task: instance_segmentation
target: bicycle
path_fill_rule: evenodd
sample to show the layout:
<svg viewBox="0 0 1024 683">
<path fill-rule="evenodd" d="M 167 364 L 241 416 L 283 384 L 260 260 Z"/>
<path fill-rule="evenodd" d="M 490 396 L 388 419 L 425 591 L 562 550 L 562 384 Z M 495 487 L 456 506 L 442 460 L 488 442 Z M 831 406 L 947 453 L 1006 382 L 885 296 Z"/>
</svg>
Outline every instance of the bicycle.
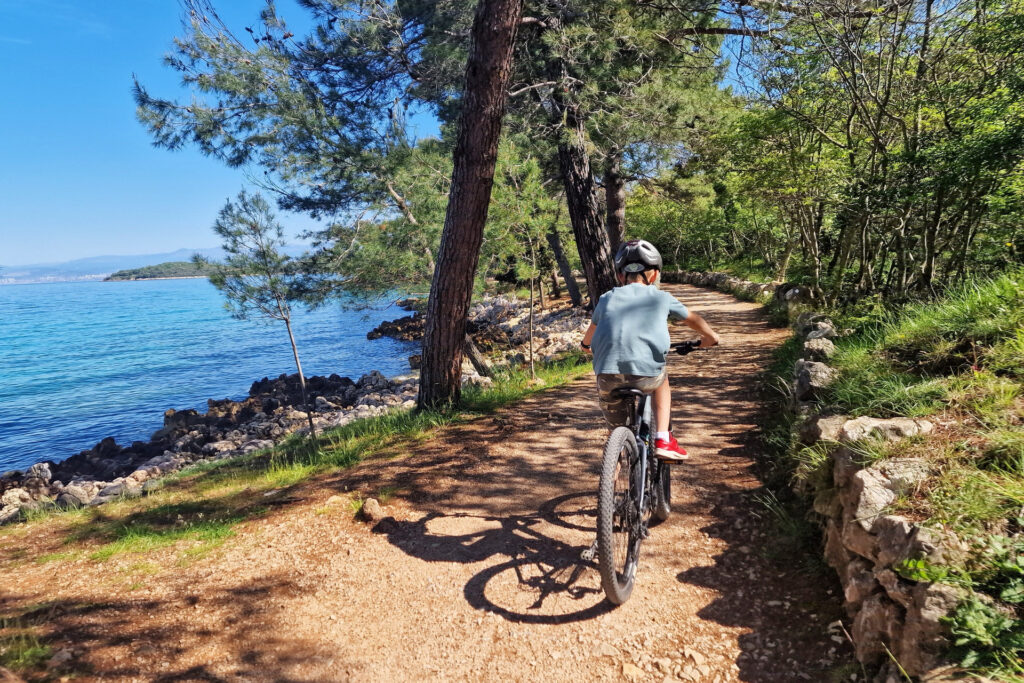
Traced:
<svg viewBox="0 0 1024 683">
<path fill-rule="evenodd" d="M 655 434 L 652 417 L 652 396 L 637 389 L 621 388 L 612 393 L 630 400 L 627 425 L 616 427 L 609 437 L 604 450 L 598 495 L 597 539 L 582 555 L 588 561 L 597 556 L 603 590 L 611 603 L 620 605 L 627 601 L 633 589 L 639 558 L 641 542 L 649 535 L 648 524 L 651 517 L 660 522 L 665 521 L 671 514 L 671 494 L 670 463 L 655 457 Z M 686 355 L 701 346 L 699 340 L 678 342 L 671 346 L 681 355 Z"/>
</svg>

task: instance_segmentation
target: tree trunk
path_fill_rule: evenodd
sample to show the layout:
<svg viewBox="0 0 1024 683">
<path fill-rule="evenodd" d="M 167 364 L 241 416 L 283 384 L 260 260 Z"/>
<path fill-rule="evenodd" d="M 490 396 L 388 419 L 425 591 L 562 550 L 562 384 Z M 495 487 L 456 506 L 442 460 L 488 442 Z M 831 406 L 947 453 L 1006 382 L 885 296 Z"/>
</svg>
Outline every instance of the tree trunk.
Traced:
<svg viewBox="0 0 1024 683">
<path fill-rule="evenodd" d="M 625 204 L 626 200 L 625 181 L 621 173 L 621 152 L 616 150 L 610 158 L 605 170 L 604 181 L 606 200 L 606 228 L 609 239 L 610 252 L 614 255 L 625 238 Z"/>
<path fill-rule="evenodd" d="M 465 352 L 473 366 L 479 375 L 486 377 L 492 377 L 493 373 L 488 363 L 475 344 L 469 334 L 465 334 L 464 347 Z"/>
<path fill-rule="evenodd" d="M 534 285 L 535 279 L 531 273 L 530 284 L 529 326 L 529 360 L 531 379 L 536 379 L 534 356 Z"/>
<path fill-rule="evenodd" d="M 558 282 L 558 273 L 557 269 L 552 269 L 550 273 L 552 290 L 552 298 L 559 299 L 561 295 L 560 288 Z"/>
<path fill-rule="evenodd" d="M 558 156 L 563 178 L 570 218 L 580 257 L 586 277 L 590 307 L 594 306 L 601 295 L 616 286 L 608 235 L 603 224 L 590 160 L 584 144 L 585 136 L 584 123 L 572 106 L 565 109 L 564 128 L 558 147 Z"/>
<path fill-rule="evenodd" d="M 547 239 L 554 255 L 560 273 L 564 281 L 573 306 L 578 307 L 582 307 L 582 297 L 563 249 L 556 225 L 552 224 L 547 234 Z"/>
<path fill-rule="evenodd" d="M 776 280 L 785 281 L 786 276 L 789 266 L 792 254 L 797 242 L 797 236 L 792 234 L 792 228 L 790 228 L 790 234 L 787 240 L 785 250 L 781 258 L 775 277 Z"/>
<path fill-rule="evenodd" d="M 461 367 L 466 321 L 491 193 L 498 145 L 506 97 L 505 92 L 511 72 L 514 44 L 524 0 L 479 0 L 474 19 L 457 140 L 453 158 L 453 170 L 447 211 L 427 308 L 418 405 L 421 409 L 442 406 L 459 400 L 461 386 Z"/>
<path fill-rule="evenodd" d="M 311 435 L 316 440 L 317 434 L 312 416 L 312 410 L 308 399 L 305 380 L 293 332 L 290 321 L 290 317 L 286 316 L 282 319 L 284 319 L 299 377 L 302 400 L 303 404 L 306 409 Z M 282 309 L 279 304 L 279 311 Z"/>
</svg>

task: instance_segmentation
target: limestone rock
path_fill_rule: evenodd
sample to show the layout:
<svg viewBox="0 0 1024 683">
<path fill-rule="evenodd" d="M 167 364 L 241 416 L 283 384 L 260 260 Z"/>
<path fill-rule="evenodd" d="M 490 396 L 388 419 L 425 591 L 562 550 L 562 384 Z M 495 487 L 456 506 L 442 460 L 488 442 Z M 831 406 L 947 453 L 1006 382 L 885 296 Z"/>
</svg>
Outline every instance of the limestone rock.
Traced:
<svg viewBox="0 0 1024 683">
<path fill-rule="evenodd" d="M 32 497 L 26 489 L 22 488 L 12 488 L 4 492 L 0 497 L 0 507 L 9 506 L 22 506 L 32 502 Z"/>
<path fill-rule="evenodd" d="M 21 514 L 21 508 L 17 505 L 4 505 L 0 507 L 0 525 L 19 520 Z"/>
<path fill-rule="evenodd" d="M 96 496 L 89 487 L 84 486 L 80 484 L 72 483 L 65 487 L 60 496 L 58 496 L 57 502 L 60 507 L 71 508 L 79 507 L 87 504 Z"/>
<path fill-rule="evenodd" d="M 806 340 L 832 339 L 838 337 L 838 332 L 830 321 L 824 320 L 813 324 L 806 335 Z"/>
<path fill-rule="evenodd" d="M 363 503 L 361 511 L 363 518 L 370 522 L 378 522 L 385 518 L 385 515 L 382 507 L 379 502 L 374 498 L 367 498 Z"/>
<path fill-rule="evenodd" d="M 896 656 L 910 676 L 920 676 L 937 667 L 941 662 L 942 653 L 948 648 L 948 629 L 939 621 L 954 610 L 963 596 L 963 591 L 953 586 L 937 583 L 920 583 L 913 587 L 911 604 L 907 608 L 902 640 Z"/>
<path fill-rule="evenodd" d="M 858 463 L 856 454 L 849 448 L 844 445 L 830 452 L 829 456 L 833 463 L 833 480 L 835 487 L 841 489 L 846 487 L 849 483 L 851 477 L 862 468 Z"/>
<path fill-rule="evenodd" d="M 879 585 L 872 570 L 872 563 L 860 558 L 854 560 L 847 566 L 846 579 L 843 583 L 845 600 L 848 610 L 855 611 L 869 596 L 878 591 Z"/>
<path fill-rule="evenodd" d="M 826 522 L 825 539 L 825 548 L 824 553 L 827 563 L 839 574 L 841 579 L 845 581 L 845 571 L 851 560 L 851 556 L 843 544 L 841 530 L 835 519 L 830 519 Z"/>
<path fill-rule="evenodd" d="M 884 460 L 872 466 L 872 468 L 882 473 L 889 482 L 888 487 L 898 495 L 902 495 L 915 489 L 929 477 L 930 467 L 927 461 L 921 458 L 898 458 Z"/>
<path fill-rule="evenodd" d="M 828 318 L 824 314 L 815 312 L 802 312 L 796 318 L 793 324 L 796 334 L 801 337 L 806 337 L 809 333 L 815 329 L 814 324 L 822 321 L 829 322 Z"/>
<path fill-rule="evenodd" d="M 810 418 L 801 425 L 799 432 L 801 442 L 808 446 L 820 441 L 837 441 L 843 426 L 850 418 L 843 415 L 818 415 Z"/>
<path fill-rule="evenodd" d="M 892 441 L 911 436 L 930 433 L 934 426 L 927 420 L 916 419 L 901 417 L 886 419 L 881 419 L 864 416 L 848 421 L 844 426 L 839 435 L 839 440 L 848 443 L 870 438 L 879 438 Z"/>
<path fill-rule="evenodd" d="M 855 518 L 850 518 L 849 513 L 845 513 L 842 528 L 842 544 L 848 550 L 862 557 L 874 560 L 877 558 L 877 538 L 861 526 Z"/>
<path fill-rule="evenodd" d="M 814 361 L 826 361 L 834 355 L 836 350 L 833 342 L 827 338 L 810 338 L 802 344 L 804 352 L 807 358 Z"/>
<path fill-rule="evenodd" d="M 895 515 L 884 515 L 876 519 L 872 526 L 872 531 L 876 535 L 878 544 L 878 554 L 877 559 L 879 566 L 886 567 L 893 566 L 911 557 L 910 550 L 912 539 L 916 532 L 916 527 L 904 517 Z"/>
<path fill-rule="evenodd" d="M 853 621 L 852 634 L 857 660 L 863 664 L 873 666 L 880 664 L 887 656 L 885 650 L 886 646 L 891 652 L 896 647 L 900 634 L 899 608 L 884 595 L 876 594 L 866 599 Z"/>
<path fill-rule="evenodd" d="M 912 586 L 906 582 L 902 581 L 892 570 L 886 568 L 880 569 L 876 568 L 874 572 L 875 577 L 884 590 L 889 598 L 906 609 L 912 602 Z"/>
<path fill-rule="evenodd" d="M 873 468 L 869 468 L 855 472 L 851 478 L 850 490 L 853 496 L 854 504 L 845 506 L 850 510 L 855 522 L 866 531 L 870 531 L 877 517 L 881 515 L 885 509 L 895 501 L 897 496 L 892 489 L 891 481 L 885 477 L 883 473 Z"/>
<path fill-rule="evenodd" d="M 222 440 L 205 444 L 202 448 L 203 454 L 220 456 L 235 450 L 239 445 L 233 441 L 227 440 Z M 301 414 L 301 418 L 305 419 L 305 414 Z"/>
<path fill-rule="evenodd" d="M 265 450 L 273 448 L 274 442 L 270 440 L 262 439 L 256 439 L 245 442 L 241 447 L 241 451 L 246 454 L 260 450 Z"/>
<path fill-rule="evenodd" d="M 322 396 L 317 396 L 314 402 L 315 411 L 326 412 L 333 410 L 337 410 L 341 407 L 332 403 Z"/>
<path fill-rule="evenodd" d="M 794 366 L 794 395 L 797 400 L 808 400 L 820 398 L 824 390 L 834 382 L 837 376 L 837 371 L 823 363 L 799 359 Z"/>
<path fill-rule="evenodd" d="M 108 484 L 100 490 L 95 497 L 90 500 L 88 504 L 91 506 L 97 506 L 114 500 L 126 494 L 128 490 L 128 486 L 122 481 Z"/>
<path fill-rule="evenodd" d="M 36 478 L 48 483 L 52 478 L 52 471 L 50 463 L 42 462 L 31 466 L 26 473 L 26 478 Z"/>
<path fill-rule="evenodd" d="M 841 500 L 834 489 L 819 489 L 814 496 L 812 507 L 815 512 L 826 518 L 832 518 L 837 517 L 841 514 L 842 508 Z"/>
</svg>

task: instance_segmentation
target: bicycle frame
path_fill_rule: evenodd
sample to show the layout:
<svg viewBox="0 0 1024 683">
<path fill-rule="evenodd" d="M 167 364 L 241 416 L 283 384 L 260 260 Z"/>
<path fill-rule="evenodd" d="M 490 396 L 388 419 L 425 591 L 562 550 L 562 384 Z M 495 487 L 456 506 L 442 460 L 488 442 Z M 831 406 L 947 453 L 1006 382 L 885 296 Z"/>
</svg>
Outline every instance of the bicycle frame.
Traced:
<svg viewBox="0 0 1024 683">
<path fill-rule="evenodd" d="M 637 447 L 638 466 L 636 472 L 637 476 L 632 482 L 638 491 L 637 502 L 642 525 L 646 532 L 646 523 L 643 518 L 648 508 L 649 480 L 649 474 L 651 465 L 652 407 L 653 399 L 651 395 L 632 388 L 629 392 L 633 397 L 629 418 L 628 425 L 634 434 Z"/>
</svg>

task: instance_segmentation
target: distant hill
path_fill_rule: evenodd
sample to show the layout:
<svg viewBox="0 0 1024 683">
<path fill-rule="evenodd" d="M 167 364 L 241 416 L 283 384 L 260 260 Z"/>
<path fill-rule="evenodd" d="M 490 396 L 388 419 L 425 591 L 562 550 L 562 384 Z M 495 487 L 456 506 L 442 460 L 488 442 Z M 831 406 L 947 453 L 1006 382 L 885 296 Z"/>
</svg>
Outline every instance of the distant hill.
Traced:
<svg viewBox="0 0 1024 683">
<path fill-rule="evenodd" d="M 211 260 L 221 260 L 225 253 L 219 248 L 206 248 L 204 249 L 181 249 L 171 252 L 140 255 L 113 255 L 89 257 L 61 263 L 46 263 L 17 266 L 10 266 L 0 263 L 0 284 L 14 284 L 101 280 L 118 271 L 136 269 L 171 262 L 179 262 L 188 261 L 197 253 Z M 289 255 L 298 256 L 308 248 L 304 245 L 289 245 L 282 250 Z"/>
<path fill-rule="evenodd" d="M 104 281 L 113 281 L 170 278 L 197 277 L 207 277 L 214 269 L 210 267 L 198 265 L 190 261 L 173 261 L 134 269 L 119 270 L 107 277 Z"/>
</svg>

